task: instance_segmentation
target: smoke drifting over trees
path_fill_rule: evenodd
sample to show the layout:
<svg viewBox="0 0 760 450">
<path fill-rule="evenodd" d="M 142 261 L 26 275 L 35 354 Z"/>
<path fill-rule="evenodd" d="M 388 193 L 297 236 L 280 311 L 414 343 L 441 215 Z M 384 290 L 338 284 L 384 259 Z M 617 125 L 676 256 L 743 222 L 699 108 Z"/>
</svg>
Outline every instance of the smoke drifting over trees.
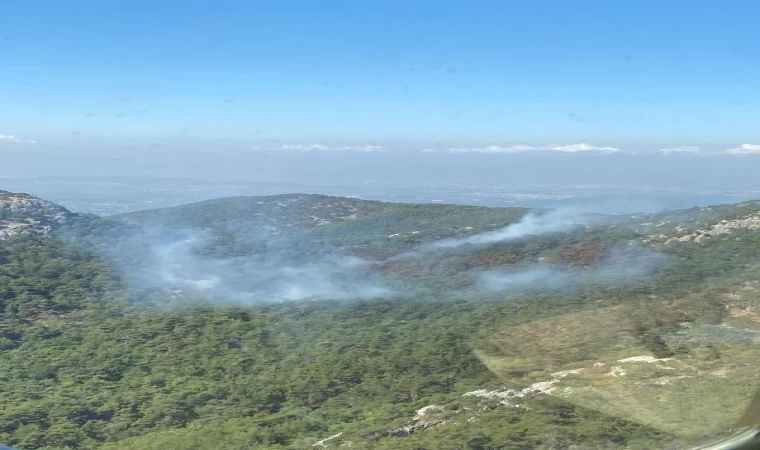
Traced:
<svg viewBox="0 0 760 450">
<path fill-rule="evenodd" d="M 423 277 L 411 271 L 382 270 L 389 262 L 406 260 L 441 265 L 457 258 L 478 257 L 479 252 L 504 243 L 529 243 L 533 240 L 548 236 L 561 239 L 613 220 L 615 216 L 603 215 L 589 208 L 568 208 L 525 214 L 518 220 L 500 228 L 462 237 L 417 242 L 407 251 L 390 256 L 358 256 L 352 247 L 339 240 L 328 245 L 318 240 L 319 235 L 272 235 L 258 231 L 253 227 L 236 225 L 230 239 L 229 225 L 221 231 L 226 237 L 220 238 L 220 230 L 195 228 L 178 229 L 155 224 L 134 229 L 128 239 L 122 241 L 117 250 L 110 249 L 111 257 L 131 271 L 133 286 L 175 290 L 215 300 L 245 303 L 327 299 L 342 300 L 376 298 L 401 298 L 418 295 L 420 289 L 433 291 L 445 289 L 440 280 Z M 529 258 L 512 264 L 468 269 L 466 280 L 455 287 L 445 287 L 447 293 L 458 298 L 469 298 L 498 291 L 539 291 L 578 288 L 589 283 L 625 283 L 651 274 L 668 261 L 665 256 L 638 243 L 628 242 L 609 249 L 593 263 L 580 268 L 561 262 Z M 232 244 L 220 244 L 223 239 L 231 240 Z M 362 233 L 360 228 L 350 233 Z"/>
</svg>

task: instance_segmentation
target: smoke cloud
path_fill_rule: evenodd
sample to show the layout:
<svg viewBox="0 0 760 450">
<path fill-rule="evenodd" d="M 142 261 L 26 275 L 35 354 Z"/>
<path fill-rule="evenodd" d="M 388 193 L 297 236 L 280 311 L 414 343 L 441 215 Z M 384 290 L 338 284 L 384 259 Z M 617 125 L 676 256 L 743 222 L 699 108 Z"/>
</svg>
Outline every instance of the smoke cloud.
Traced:
<svg viewBox="0 0 760 450">
<path fill-rule="evenodd" d="M 198 255 L 196 250 L 203 247 L 208 239 L 203 235 L 195 234 L 184 239 L 154 246 L 152 259 L 137 277 L 137 282 L 147 285 L 191 291 L 209 298 L 243 302 L 270 301 L 292 301 L 316 299 L 354 299 L 393 296 L 393 291 L 372 281 L 370 267 L 366 261 L 353 257 L 330 255 L 318 260 L 297 264 L 284 264 L 281 259 L 270 257 L 264 258 L 255 256 L 226 258 L 212 258 Z"/>
<path fill-rule="evenodd" d="M 520 221 L 497 230 L 487 232 L 460 239 L 444 239 L 429 245 L 429 249 L 452 248 L 469 244 L 476 245 L 485 245 L 525 238 L 529 236 L 536 236 L 544 234 L 575 231 L 594 221 L 588 212 L 576 209 L 559 209 L 542 214 L 531 213 L 526 214 Z"/>
<path fill-rule="evenodd" d="M 324 255 L 306 256 L 301 245 L 285 235 L 277 236 L 254 229 L 237 228 L 223 231 L 225 235 L 242 236 L 243 242 L 252 243 L 245 256 L 218 256 L 214 250 L 219 238 L 211 232 L 198 230 L 178 230 L 162 226 L 134 227 L 130 235 L 98 244 L 123 270 L 133 287 L 166 289 L 215 301 L 229 301 L 245 303 L 326 299 L 343 300 L 385 297 L 402 297 L 413 291 L 409 287 L 438 292 L 445 288 L 433 278 L 410 271 L 389 272 L 377 269 L 389 261 L 410 258 L 437 258 L 449 249 L 456 249 L 459 255 L 501 242 L 521 240 L 556 233 L 568 233 L 611 220 L 613 216 L 604 216 L 587 208 L 566 208 L 547 212 L 526 214 L 518 221 L 500 229 L 458 239 L 445 239 L 418 246 L 415 250 L 385 260 L 371 261 L 343 254 L 344 249 L 323 250 Z M 624 283 L 648 276 L 668 262 L 668 258 L 643 245 L 631 243 L 611 252 L 594 266 L 585 268 L 539 263 L 466 274 L 475 278 L 473 284 L 449 289 L 446 293 L 467 298 L 490 292 L 573 289 L 591 283 Z"/>
<path fill-rule="evenodd" d="M 599 206 L 593 207 L 586 205 L 553 210 L 541 213 L 533 212 L 527 213 L 518 221 L 499 229 L 477 234 L 463 238 L 448 238 L 421 245 L 411 251 L 395 256 L 390 260 L 413 259 L 420 258 L 428 253 L 467 246 L 485 246 L 502 242 L 515 241 L 555 233 L 569 233 L 581 230 L 592 224 L 596 224 L 611 220 L 613 216 L 600 214 Z"/>
<path fill-rule="evenodd" d="M 476 283 L 477 288 L 487 291 L 520 290 L 553 290 L 579 288 L 592 283 L 625 283 L 651 276 L 659 269 L 670 262 L 670 257 L 655 251 L 636 242 L 631 242 L 625 247 L 613 249 L 599 264 L 591 267 L 578 268 L 556 265 L 541 265 L 537 264 L 526 267 L 513 268 L 496 271 L 488 271 L 481 274 Z"/>
</svg>

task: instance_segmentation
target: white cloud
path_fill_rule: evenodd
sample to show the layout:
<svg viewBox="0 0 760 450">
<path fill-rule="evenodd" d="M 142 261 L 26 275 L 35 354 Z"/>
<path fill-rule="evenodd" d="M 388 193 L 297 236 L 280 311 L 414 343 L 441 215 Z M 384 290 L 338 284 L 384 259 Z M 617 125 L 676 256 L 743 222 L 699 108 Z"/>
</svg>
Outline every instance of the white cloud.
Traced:
<svg viewBox="0 0 760 450">
<path fill-rule="evenodd" d="M 352 146 L 346 146 L 334 148 L 331 150 L 342 151 L 370 152 L 381 151 L 385 150 L 384 146 L 373 145 L 366 145 L 364 146 L 360 146 L 356 147 Z"/>
<path fill-rule="evenodd" d="M 314 144 L 310 145 L 284 145 L 281 147 L 283 150 L 306 151 L 318 151 L 329 150 L 330 148 L 324 145 L 318 144 Z"/>
<path fill-rule="evenodd" d="M 505 147 L 494 145 L 489 146 L 480 148 L 449 148 L 441 150 L 441 151 L 454 154 L 461 153 L 490 153 L 494 154 L 503 153 L 513 153 L 521 151 L 525 151 L 516 148 L 525 146 Z"/>
<path fill-rule="evenodd" d="M 0 141 L 23 144 L 36 144 L 37 142 L 33 140 L 23 139 L 17 136 L 9 134 L 0 134 Z"/>
<path fill-rule="evenodd" d="M 600 147 L 585 143 L 567 145 L 551 144 L 544 146 L 516 145 L 507 147 L 495 145 L 485 147 L 471 148 L 450 148 L 438 150 L 432 149 L 423 149 L 423 152 L 429 153 L 436 152 L 453 153 L 451 154 L 470 153 L 503 154 L 531 152 L 550 152 L 573 153 L 612 153 L 621 151 L 616 147 L 606 146 Z"/>
<path fill-rule="evenodd" d="M 352 146 L 345 146 L 335 147 L 319 144 L 312 144 L 310 145 L 282 145 L 280 149 L 291 151 L 335 151 L 342 152 L 372 152 L 383 151 L 386 149 L 382 146 L 376 145 Z"/>
<path fill-rule="evenodd" d="M 760 154 L 760 145 L 756 144 L 742 144 L 742 145 L 724 150 L 720 153 L 735 155 L 746 154 Z"/>
<path fill-rule="evenodd" d="M 553 145 L 546 148 L 550 150 L 561 152 L 577 153 L 578 152 L 592 152 L 611 153 L 620 151 L 620 149 L 615 147 L 608 146 L 600 147 L 585 143 L 575 144 L 561 146 Z"/>
<path fill-rule="evenodd" d="M 677 146 L 675 147 L 663 148 L 658 150 L 658 153 L 667 154 L 694 154 L 701 153 L 700 147 L 694 146 Z"/>
</svg>

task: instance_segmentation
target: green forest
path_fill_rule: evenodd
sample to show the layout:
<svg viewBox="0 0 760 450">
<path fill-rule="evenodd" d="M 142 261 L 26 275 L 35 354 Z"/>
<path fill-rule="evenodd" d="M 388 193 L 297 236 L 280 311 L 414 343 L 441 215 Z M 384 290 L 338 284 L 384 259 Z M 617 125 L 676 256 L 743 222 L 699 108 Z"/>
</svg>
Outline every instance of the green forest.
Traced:
<svg viewBox="0 0 760 450">
<path fill-rule="evenodd" d="M 710 378 L 683 376 L 685 388 L 715 392 L 699 405 L 707 412 L 725 398 L 744 402 L 756 387 L 757 376 L 740 368 L 758 362 L 746 346 L 760 329 L 759 291 L 760 233 L 742 225 L 700 240 L 669 240 L 758 213 L 760 204 L 754 202 L 620 219 L 593 227 L 400 260 L 393 257 L 439 239 L 472 235 L 517 222 L 528 210 L 447 205 L 401 205 L 322 196 L 276 196 L 226 199 L 106 218 L 79 214 L 50 233 L 12 236 L 0 241 L 0 443 L 30 450 L 98 449 L 109 450 L 223 450 L 331 448 L 432 450 L 479 449 L 651 448 L 656 444 L 702 438 L 697 431 L 641 421 L 637 411 L 624 414 L 595 406 L 598 399 L 579 387 L 592 375 L 555 375 L 562 370 L 582 370 L 639 354 L 670 361 L 669 371 L 688 370 L 675 362 L 688 361 L 705 373 L 727 372 Z M 275 301 L 266 298 L 228 299 L 136 283 L 133 275 L 149 258 L 153 239 L 177 237 L 185 229 L 203 230 L 211 237 L 192 251 L 203 260 L 249 258 L 257 264 L 313 260 L 328 252 L 379 261 L 370 279 L 392 285 L 406 295 L 343 300 Z M 666 256 L 668 262 L 651 275 L 622 282 L 596 279 L 567 289 L 490 291 L 474 294 L 466 289 L 482 270 L 546 263 L 568 268 L 570 274 L 598 265 L 606 251 L 635 242 Z M 623 380 L 656 375 L 629 368 L 625 377 L 606 376 L 608 368 L 600 385 L 618 390 Z M 529 389 L 554 377 L 569 395 L 546 395 Z M 531 393 L 515 401 L 479 393 L 508 389 Z M 636 381 L 643 397 L 654 382 Z M 669 222 L 653 233 L 651 223 Z M 118 264 L 109 249 L 122 253 Z"/>
</svg>

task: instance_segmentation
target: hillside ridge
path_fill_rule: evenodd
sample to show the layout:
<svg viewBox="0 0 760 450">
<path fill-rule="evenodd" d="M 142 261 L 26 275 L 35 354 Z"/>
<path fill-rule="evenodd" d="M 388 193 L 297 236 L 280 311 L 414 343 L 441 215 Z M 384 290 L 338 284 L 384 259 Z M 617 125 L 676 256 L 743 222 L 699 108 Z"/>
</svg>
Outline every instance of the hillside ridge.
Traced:
<svg viewBox="0 0 760 450">
<path fill-rule="evenodd" d="M 36 234 L 47 235 L 55 228 L 68 222 L 74 214 L 67 209 L 54 203 L 29 194 L 12 192 L 0 190 L 0 239 L 6 239 L 17 235 Z"/>
<path fill-rule="evenodd" d="M 262 197 L 236 197 L 130 214 L 127 222 L 72 212 L 30 195 L 2 193 L 7 220 L 20 224 L 50 219 L 51 232 L 0 241 L 0 392 L 5 400 L 0 416 L 0 441 L 20 449 L 147 450 L 170 448 L 234 450 L 248 448 L 299 450 L 306 448 L 381 450 L 434 449 L 465 440 L 470 448 L 664 448 L 680 430 L 701 435 L 733 420 L 756 381 L 760 329 L 760 233 L 755 227 L 758 204 L 746 203 L 640 215 L 622 215 L 594 222 L 594 217 L 528 213 L 529 209 L 371 202 L 348 198 L 296 194 Z M 477 243 L 471 236 L 495 231 L 507 239 Z M 439 239 L 464 243 L 453 247 L 430 246 Z M 567 221 L 584 221 L 584 226 L 554 227 Z M 505 230 L 523 233 L 517 239 Z"/>
</svg>

